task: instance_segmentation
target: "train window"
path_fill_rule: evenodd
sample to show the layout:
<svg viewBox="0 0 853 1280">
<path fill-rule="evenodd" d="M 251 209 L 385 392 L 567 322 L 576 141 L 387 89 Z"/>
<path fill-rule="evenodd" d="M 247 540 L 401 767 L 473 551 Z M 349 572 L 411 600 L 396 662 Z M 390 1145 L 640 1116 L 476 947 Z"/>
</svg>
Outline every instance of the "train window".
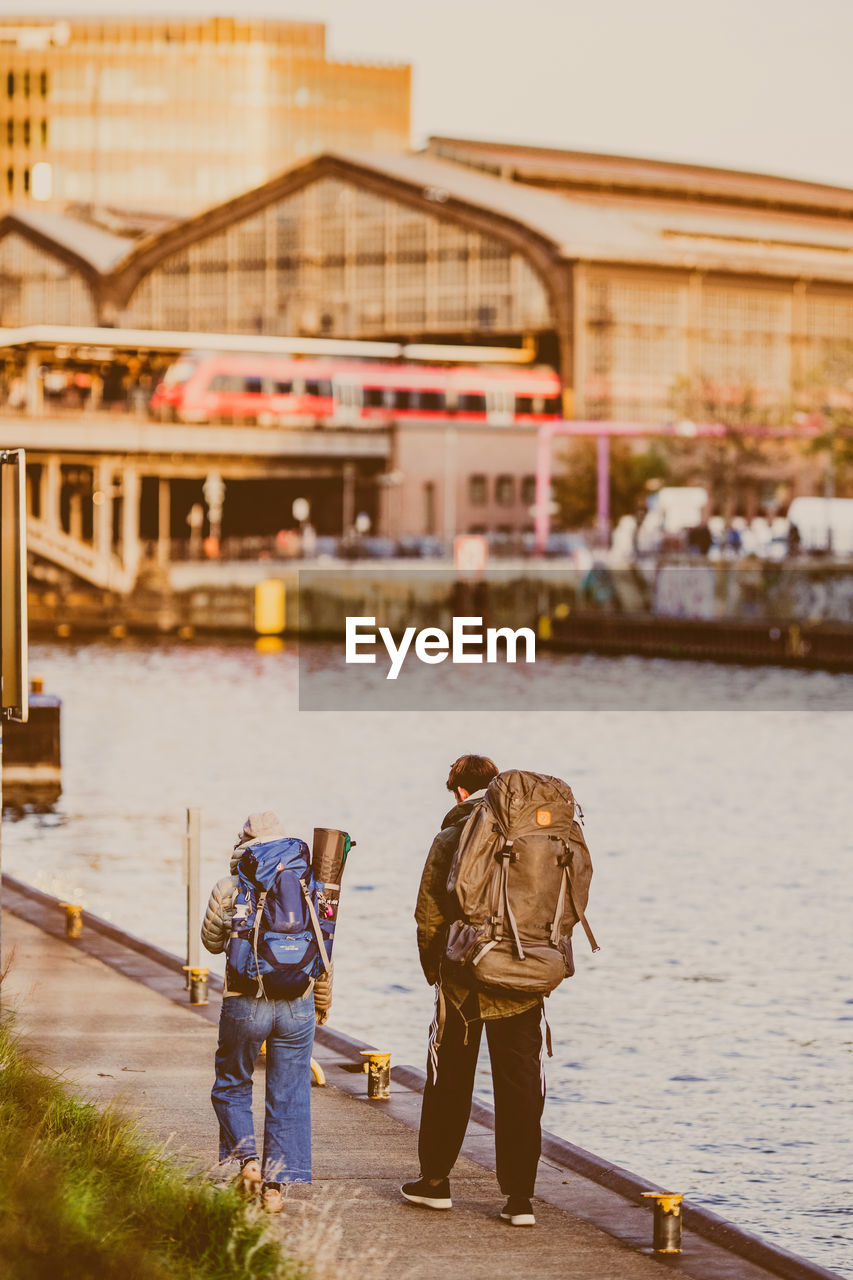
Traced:
<svg viewBox="0 0 853 1280">
<path fill-rule="evenodd" d="M 544 402 L 544 411 L 546 414 L 559 416 L 562 408 L 560 396 L 546 398 Z"/>
<path fill-rule="evenodd" d="M 385 402 L 383 389 L 374 387 L 364 387 L 364 405 L 367 407 L 373 407 L 382 408 Z"/>
<path fill-rule="evenodd" d="M 332 394 L 332 385 L 330 380 L 307 380 L 305 384 L 305 395 L 321 398 L 331 398 Z"/>
<path fill-rule="evenodd" d="M 485 413 L 486 409 L 486 398 L 484 394 L 463 394 L 459 396 L 458 406 L 460 412 L 479 413 Z"/>
<path fill-rule="evenodd" d="M 485 475 L 479 474 L 469 476 L 469 500 L 472 505 L 485 505 L 488 497 L 487 486 L 487 481 Z"/>
<path fill-rule="evenodd" d="M 502 506 L 510 506 L 514 504 L 515 498 L 515 480 L 513 476 L 505 474 L 497 477 L 495 484 L 495 498 L 497 503 Z"/>
<path fill-rule="evenodd" d="M 516 414 L 523 415 L 531 414 L 533 411 L 533 398 L 529 396 L 517 396 L 515 398 L 515 410 Z"/>
<path fill-rule="evenodd" d="M 276 381 L 274 385 L 275 393 L 280 395 L 287 394 L 291 394 L 293 387 L 292 381 Z"/>
<path fill-rule="evenodd" d="M 263 393 L 263 380 L 260 378 L 244 378 L 242 388 L 247 394 L 259 395 Z"/>
<path fill-rule="evenodd" d="M 240 393 L 251 390 L 249 383 L 253 382 L 257 384 L 257 392 L 261 390 L 261 379 L 247 379 L 239 375 L 229 374 L 217 374 L 212 378 L 208 390 L 232 393 Z"/>
<path fill-rule="evenodd" d="M 163 377 L 163 384 L 167 386 L 174 386 L 184 384 L 193 374 L 196 367 L 192 361 L 180 360 L 168 367 Z M 211 389 L 213 389 L 213 383 L 211 383 Z"/>
<path fill-rule="evenodd" d="M 443 392 L 431 391 L 421 391 L 419 397 L 419 407 L 424 410 L 431 411 L 442 411 L 445 407 L 445 398 Z"/>
<path fill-rule="evenodd" d="M 395 403 L 394 405 L 397 409 L 406 410 L 417 407 L 417 393 L 406 390 L 396 390 L 394 399 Z"/>
<path fill-rule="evenodd" d="M 536 479 L 535 475 L 527 475 L 523 477 L 521 484 L 521 497 L 522 503 L 526 506 L 530 506 L 535 503 L 536 495 Z"/>
</svg>

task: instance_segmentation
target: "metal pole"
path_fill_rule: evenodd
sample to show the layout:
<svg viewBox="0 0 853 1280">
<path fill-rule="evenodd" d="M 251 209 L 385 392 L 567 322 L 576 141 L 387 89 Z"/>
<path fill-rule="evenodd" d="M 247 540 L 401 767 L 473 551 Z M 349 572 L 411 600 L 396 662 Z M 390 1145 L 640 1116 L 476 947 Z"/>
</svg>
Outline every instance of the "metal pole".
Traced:
<svg viewBox="0 0 853 1280">
<path fill-rule="evenodd" d="M 551 471 L 552 424 L 546 423 L 539 428 L 537 439 L 536 477 L 535 494 L 535 513 L 534 520 L 536 553 L 540 556 L 544 554 L 550 529 Z"/>
<path fill-rule="evenodd" d="M 597 438 L 597 526 L 600 545 L 605 548 L 609 547 L 610 541 L 610 445 L 609 436 L 600 434 Z"/>
<path fill-rule="evenodd" d="M 443 531 L 444 541 L 451 550 L 456 533 L 457 517 L 457 476 L 456 472 L 457 432 L 455 427 L 446 426 L 444 432 L 443 516 Z"/>
<path fill-rule="evenodd" d="M 190 807 L 187 811 L 186 842 L 186 856 L 185 860 L 187 889 L 187 965 L 188 971 L 187 986 L 189 990 L 191 982 L 189 970 L 201 968 L 200 943 L 199 929 L 200 925 L 200 809 Z"/>
</svg>

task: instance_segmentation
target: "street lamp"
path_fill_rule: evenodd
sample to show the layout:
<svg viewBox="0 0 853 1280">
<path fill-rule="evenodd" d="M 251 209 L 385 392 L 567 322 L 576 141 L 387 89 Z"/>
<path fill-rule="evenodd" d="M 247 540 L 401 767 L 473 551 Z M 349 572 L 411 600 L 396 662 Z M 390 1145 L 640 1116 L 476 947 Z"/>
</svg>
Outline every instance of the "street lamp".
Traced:
<svg viewBox="0 0 853 1280">
<path fill-rule="evenodd" d="M 218 555 L 225 490 L 225 483 L 220 473 L 213 469 L 207 476 L 203 485 L 203 493 L 208 512 L 211 551 L 214 556 Z"/>
</svg>

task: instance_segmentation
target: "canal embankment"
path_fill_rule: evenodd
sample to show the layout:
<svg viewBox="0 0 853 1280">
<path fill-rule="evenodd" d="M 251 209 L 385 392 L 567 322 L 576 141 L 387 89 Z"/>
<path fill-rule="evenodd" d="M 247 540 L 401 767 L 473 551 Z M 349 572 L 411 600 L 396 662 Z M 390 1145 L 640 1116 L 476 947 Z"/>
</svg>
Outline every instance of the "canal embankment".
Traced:
<svg viewBox="0 0 853 1280">
<path fill-rule="evenodd" d="M 537 1230 L 512 1231 L 496 1217 L 500 1199 L 493 1172 L 492 1108 L 475 1101 L 468 1137 L 454 1177 L 454 1212 L 434 1215 L 402 1203 L 397 1187 L 416 1167 L 416 1137 L 423 1075 L 414 1068 L 398 1065 L 392 1069 L 391 1098 L 380 1103 L 366 1099 L 364 1074 L 352 1070 L 366 1045 L 331 1029 L 320 1028 L 314 1052 L 326 1075 L 327 1087 L 313 1090 L 315 1171 L 314 1195 L 290 1202 L 279 1226 L 288 1250 L 301 1255 L 310 1242 L 331 1274 L 405 1276 L 413 1280 L 441 1280 L 464 1273 L 475 1280 L 510 1280 L 531 1274 L 573 1280 L 653 1280 L 667 1269 L 698 1280 L 833 1280 L 835 1274 L 760 1239 L 685 1201 L 682 1254 L 663 1257 L 650 1254 L 652 1214 L 641 1194 L 659 1187 L 547 1133 L 537 1188 Z M 84 911 L 81 937 L 65 937 L 65 916 L 57 900 L 7 876 L 4 880 L 3 950 L 11 962 L 3 991 L 4 1002 L 15 1006 L 20 1026 L 48 1064 L 97 1103 L 119 1102 L 138 1114 L 148 1131 L 200 1168 L 211 1168 L 217 1140 L 209 1098 L 218 1014 L 217 981 L 208 1005 L 189 1005 L 180 959 Z"/>
<path fill-rule="evenodd" d="M 126 595 L 77 584 L 33 580 L 29 594 L 30 634 L 65 639 L 140 636 L 185 639 L 266 634 L 306 639 L 343 637 L 346 616 L 369 616 L 396 633 L 410 625 L 448 627 L 454 615 L 478 616 L 490 627 L 534 627 L 541 647 L 565 651 L 713 660 L 836 670 L 853 670 L 853 564 L 805 559 L 783 564 L 745 561 L 716 563 L 674 562 L 618 567 L 600 565 L 586 571 L 551 562 L 506 562 L 475 576 L 460 575 L 449 565 L 411 562 L 188 562 L 142 576 L 135 589 Z"/>
</svg>

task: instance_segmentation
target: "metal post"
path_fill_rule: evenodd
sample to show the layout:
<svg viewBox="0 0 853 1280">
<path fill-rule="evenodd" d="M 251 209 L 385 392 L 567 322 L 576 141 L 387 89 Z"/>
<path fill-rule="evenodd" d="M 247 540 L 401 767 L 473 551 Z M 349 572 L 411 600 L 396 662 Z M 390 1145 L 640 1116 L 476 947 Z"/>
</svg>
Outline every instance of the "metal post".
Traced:
<svg viewBox="0 0 853 1280">
<path fill-rule="evenodd" d="M 368 1099 L 383 1100 L 390 1098 L 390 1066 L 391 1054 L 372 1050 L 363 1050 L 359 1052 L 366 1058 L 365 1069 L 368 1075 L 367 1092 Z"/>
<path fill-rule="evenodd" d="M 0 451 L 0 623 L 0 674 L 0 766 L 2 762 L 2 723 L 6 720 L 26 721 L 28 717 L 28 644 L 27 611 L 26 520 L 26 456 L 24 450 Z M 0 900 L 0 942 L 2 942 L 2 900 Z M 2 802 L 2 782 L 0 782 L 0 802 Z"/>
<path fill-rule="evenodd" d="M 191 990 L 192 972 L 201 970 L 200 934 L 200 809 L 190 807 L 187 811 L 187 820 L 185 844 L 186 853 L 185 860 L 187 891 L 187 989 Z"/>
<path fill-rule="evenodd" d="M 355 517 L 355 464 L 349 461 L 343 463 L 342 474 L 342 536 L 347 536 L 353 529 Z"/>
<path fill-rule="evenodd" d="M 655 1252 L 668 1253 L 681 1253 L 682 1225 L 682 1215 L 681 1204 L 684 1193 L 665 1193 L 647 1192 L 642 1195 L 654 1201 L 653 1248 Z"/>
<path fill-rule="evenodd" d="M 82 936 L 82 906 L 79 904 L 72 904 L 61 901 L 60 906 L 65 912 L 65 933 L 68 938 L 78 938 Z"/>
<path fill-rule="evenodd" d="M 457 530 L 457 428 L 447 426 L 444 433 L 443 516 L 443 529 L 444 541 L 451 549 Z"/>
<path fill-rule="evenodd" d="M 608 435 L 598 435 L 597 440 L 597 525 L 598 537 L 600 545 L 605 548 L 609 547 L 611 522 L 610 517 L 610 441 Z"/>
<path fill-rule="evenodd" d="M 535 508 L 534 521 L 536 554 L 542 556 L 545 552 L 550 526 L 551 474 L 551 459 L 552 437 L 551 424 L 545 423 L 538 430 L 537 445 L 535 499 Z"/>
<path fill-rule="evenodd" d="M 170 559 L 171 541 L 171 483 L 169 479 L 161 476 L 158 483 L 158 535 L 157 556 L 158 562 L 162 565 L 167 565 Z"/>
</svg>

